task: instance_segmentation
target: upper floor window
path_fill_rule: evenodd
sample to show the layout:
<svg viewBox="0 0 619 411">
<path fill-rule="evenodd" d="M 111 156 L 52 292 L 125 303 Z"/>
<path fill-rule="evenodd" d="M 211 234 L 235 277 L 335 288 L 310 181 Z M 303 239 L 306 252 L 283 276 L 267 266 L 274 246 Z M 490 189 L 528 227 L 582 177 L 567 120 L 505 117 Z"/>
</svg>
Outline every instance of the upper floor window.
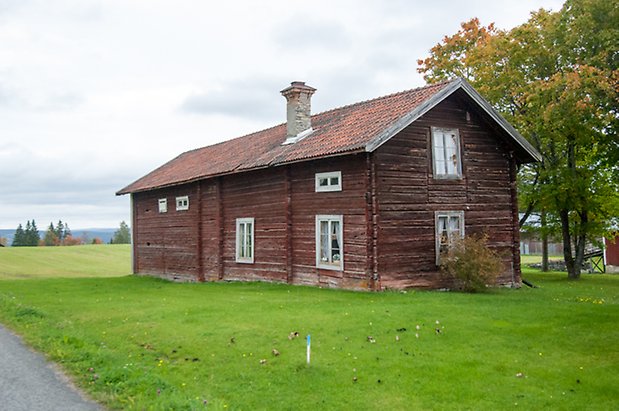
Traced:
<svg viewBox="0 0 619 411">
<path fill-rule="evenodd" d="M 163 198 L 158 200 L 158 205 L 159 213 L 166 213 L 167 211 L 167 199 L 165 198 Z"/>
<path fill-rule="evenodd" d="M 254 263 L 254 218 L 238 218 L 236 221 L 236 261 L 244 263 Z"/>
<path fill-rule="evenodd" d="M 436 264 L 440 265 L 440 256 L 447 251 L 452 243 L 456 240 L 464 237 L 464 211 L 437 211 L 435 214 L 435 222 L 436 252 Z"/>
<path fill-rule="evenodd" d="M 315 192 L 342 191 L 342 182 L 341 171 L 334 171 L 336 172 L 316 173 L 315 178 Z"/>
<path fill-rule="evenodd" d="M 316 215 L 316 263 L 317 267 L 335 270 L 343 270 L 343 238 L 342 215 Z"/>
<path fill-rule="evenodd" d="M 435 178 L 457 178 L 462 176 L 462 171 L 459 138 L 459 133 L 457 129 L 438 128 L 432 127 L 432 146 L 433 168 L 433 174 Z"/>
<path fill-rule="evenodd" d="M 188 210 L 189 208 L 189 197 L 187 196 L 184 196 L 180 197 L 176 197 L 176 209 L 177 211 Z"/>
</svg>

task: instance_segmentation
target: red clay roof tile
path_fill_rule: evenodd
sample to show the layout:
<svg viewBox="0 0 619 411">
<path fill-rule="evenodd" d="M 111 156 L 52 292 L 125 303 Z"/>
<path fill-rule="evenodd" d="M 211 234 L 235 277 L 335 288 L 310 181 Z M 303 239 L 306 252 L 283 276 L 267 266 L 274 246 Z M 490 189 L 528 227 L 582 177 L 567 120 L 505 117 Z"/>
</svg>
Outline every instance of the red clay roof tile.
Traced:
<svg viewBox="0 0 619 411">
<path fill-rule="evenodd" d="M 281 145 L 286 139 L 286 123 L 277 126 L 217 144 L 186 152 L 182 154 L 119 191 L 118 195 L 175 185 L 224 174 L 261 168 L 338 154 L 363 150 L 374 139 L 404 116 L 429 99 L 452 82 L 447 81 L 337 108 L 311 116 L 312 126 L 315 131 L 307 137 L 293 144 Z"/>
</svg>

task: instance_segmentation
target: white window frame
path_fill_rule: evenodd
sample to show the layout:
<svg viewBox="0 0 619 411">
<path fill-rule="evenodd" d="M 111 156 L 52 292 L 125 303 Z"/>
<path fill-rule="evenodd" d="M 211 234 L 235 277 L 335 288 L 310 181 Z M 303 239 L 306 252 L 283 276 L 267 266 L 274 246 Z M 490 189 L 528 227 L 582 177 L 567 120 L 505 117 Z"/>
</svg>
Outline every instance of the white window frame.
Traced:
<svg viewBox="0 0 619 411">
<path fill-rule="evenodd" d="M 458 229 L 460 233 L 460 238 L 464 238 L 465 231 L 464 211 L 435 211 L 435 241 L 436 263 L 437 266 L 440 265 L 441 231 L 439 226 L 439 222 L 442 217 L 447 218 L 447 237 L 448 237 L 447 241 L 450 243 L 455 240 L 453 232 L 449 228 L 449 219 L 452 217 L 459 217 L 459 225 Z"/>
<path fill-rule="evenodd" d="M 437 179 L 453 179 L 462 177 L 462 158 L 460 146 L 460 140 L 459 130 L 456 128 L 449 128 L 431 127 L 432 163 L 433 177 Z M 451 135 L 455 135 L 455 153 L 452 155 L 456 157 L 455 173 L 449 173 L 448 166 L 449 160 L 446 145 L 447 137 Z M 441 139 L 442 149 L 439 150 L 438 139 Z"/>
<path fill-rule="evenodd" d="M 316 245 L 316 266 L 323 269 L 336 270 L 340 271 L 344 270 L 344 260 L 343 215 L 316 215 L 315 221 Z M 340 238 L 339 245 L 340 250 L 338 262 L 328 261 L 326 262 L 321 260 L 321 223 L 326 221 L 328 224 L 328 229 L 331 233 L 331 225 L 334 221 L 339 223 L 339 231 L 336 235 Z M 328 249 L 327 254 L 332 257 L 332 243 L 327 244 Z"/>
<path fill-rule="evenodd" d="M 167 213 L 167 198 L 160 198 L 158 201 L 158 207 L 159 213 Z"/>
<path fill-rule="evenodd" d="M 189 196 L 178 196 L 180 197 L 176 197 L 176 211 L 184 211 L 189 209 Z"/>
<path fill-rule="evenodd" d="M 254 218 L 236 218 L 236 262 L 241 263 L 254 263 L 255 247 L 254 249 L 255 240 L 254 242 L 255 222 Z M 247 236 L 247 225 L 250 224 L 249 242 Z"/>
<path fill-rule="evenodd" d="M 315 176 L 315 192 L 327 192 L 342 191 L 342 176 L 341 171 L 336 171 L 332 172 L 316 173 Z M 327 185 L 320 185 L 321 180 L 325 179 L 327 180 Z M 332 179 L 337 178 L 338 184 L 332 184 Z"/>
</svg>

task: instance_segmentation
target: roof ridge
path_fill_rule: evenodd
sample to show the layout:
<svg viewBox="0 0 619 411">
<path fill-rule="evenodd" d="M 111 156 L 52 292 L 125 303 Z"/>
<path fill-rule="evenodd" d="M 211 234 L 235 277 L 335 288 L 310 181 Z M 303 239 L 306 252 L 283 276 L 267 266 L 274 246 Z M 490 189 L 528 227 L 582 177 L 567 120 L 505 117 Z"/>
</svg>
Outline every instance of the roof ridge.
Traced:
<svg viewBox="0 0 619 411">
<path fill-rule="evenodd" d="M 312 115 L 312 117 L 325 114 L 330 113 L 334 111 L 345 109 L 356 106 L 374 102 L 376 101 L 394 97 L 400 95 L 410 93 L 414 91 L 418 91 L 444 85 L 458 80 L 457 78 L 452 78 L 435 83 L 427 84 L 427 85 L 409 89 L 391 93 L 385 95 L 372 98 L 340 106 L 323 111 Z"/>
<path fill-rule="evenodd" d="M 332 112 L 366 104 L 400 95 L 443 85 L 458 80 L 453 78 L 431 84 L 388 94 L 381 96 L 372 98 L 365 100 L 336 107 L 310 115 L 313 117 L 327 114 Z M 176 157 L 195 152 L 208 148 L 214 147 L 237 140 L 263 133 L 281 126 L 286 126 L 285 122 L 273 126 L 238 136 L 229 139 L 182 152 Z"/>
</svg>

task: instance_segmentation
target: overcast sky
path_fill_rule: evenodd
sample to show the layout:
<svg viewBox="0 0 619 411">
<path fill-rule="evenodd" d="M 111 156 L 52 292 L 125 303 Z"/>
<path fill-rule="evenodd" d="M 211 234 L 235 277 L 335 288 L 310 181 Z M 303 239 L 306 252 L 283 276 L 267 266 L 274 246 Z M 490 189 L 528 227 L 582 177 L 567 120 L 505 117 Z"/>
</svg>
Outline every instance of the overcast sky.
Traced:
<svg viewBox="0 0 619 411">
<path fill-rule="evenodd" d="M 297 79 L 318 89 L 312 100 L 313 113 L 354 102 L 424 85 L 416 69 L 416 59 L 426 57 L 429 49 L 446 35 L 456 33 L 461 22 L 477 16 L 484 25 L 494 21 L 499 28 L 508 29 L 526 21 L 531 11 L 541 8 L 559 10 L 563 1 L 541 0 L 496 1 L 492 0 L 446 1 L 442 0 L 286 1 L 110 0 L 0 0 L 0 228 L 12 228 L 33 218 L 41 229 L 61 218 L 73 228 L 117 227 L 121 220 L 129 221 L 129 196 L 115 197 L 115 192 L 184 151 L 208 145 L 285 122 L 285 100 L 278 92 Z"/>
</svg>

